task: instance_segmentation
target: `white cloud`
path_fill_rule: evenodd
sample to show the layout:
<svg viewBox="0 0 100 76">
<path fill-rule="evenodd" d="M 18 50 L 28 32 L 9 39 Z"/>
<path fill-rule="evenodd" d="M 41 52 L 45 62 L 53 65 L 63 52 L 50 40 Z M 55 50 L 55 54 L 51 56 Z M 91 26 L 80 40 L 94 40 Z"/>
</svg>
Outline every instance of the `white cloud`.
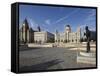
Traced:
<svg viewBox="0 0 100 76">
<path fill-rule="evenodd" d="M 91 10 L 88 14 L 89 14 L 84 21 L 83 25 L 80 26 L 82 27 L 80 28 L 85 29 L 85 26 L 88 26 L 89 28 L 89 30 L 94 31 L 96 30 L 96 24 L 95 26 L 96 18 L 96 11 L 95 10 Z"/>
<path fill-rule="evenodd" d="M 37 30 L 37 27 L 38 25 L 33 19 L 29 18 L 28 17 L 29 25 L 32 29 Z"/>
<path fill-rule="evenodd" d="M 51 23 L 49 19 L 45 20 L 45 23 L 49 25 L 51 24 L 49 23 Z"/>
<path fill-rule="evenodd" d="M 89 30 L 94 31 L 96 31 L 96 26 L 94 25 L 89 25 L 85 24 L 80 26 L 81 30 L 81 31 L 85 32 L 85 27 L 88 26 Z"/>
<path fill-rule="evenodd" d="M 91 10 L 89 13 L 89 14 L 86 19 L 85 21 L 87 21 L 87 22 L 95 20 L 96 16 L 95 18 L 96 14 L 96 11 L 95 10 Z"/>
<path fill-rule="evenodd" d="M 69 17 L 73 14 L 74 14 L 80 10 L 78 9 L 79 10 L 75 10 L 69 14 L 65 15 L 67 16 L 62 17 L 56 21 L 55 21 L 54 25 L 55 24 L 63 20 L 68 18 Z"/>
</svg>

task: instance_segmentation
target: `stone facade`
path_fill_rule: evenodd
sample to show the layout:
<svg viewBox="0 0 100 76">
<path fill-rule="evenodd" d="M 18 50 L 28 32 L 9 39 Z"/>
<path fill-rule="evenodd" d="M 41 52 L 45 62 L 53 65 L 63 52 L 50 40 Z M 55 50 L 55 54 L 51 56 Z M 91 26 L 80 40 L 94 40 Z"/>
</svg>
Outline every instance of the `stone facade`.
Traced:
<svg viewBox="0 0 100 76">
<path fill-rule="evenodd" d="M 26 19 L 25 19 L 23 23 L 21 28 L 19 30 L 19 37 L 20 43 L 29 43 L 34 42 L 34 30 L 30 27 L 29 26 L 29 25 Z"/>
<path fill-rule="evenodd" d="M 40 43 L 53 42 L 54 40 L 54 34 L 51 33 L 46 31 L 41 31 L 39 26 L 39 30 L 38 31 L 34 31 L 29 25 L 27 19 L 25 19 L 22 25 L 19 30 L 19 39 L 20 43 Z"/>
<path fill-rule="evenodd" d="M 54 41 L 54 35 L 46 31 L 43 31 L 39 32 L 34 32 L 34 39 L 35 43 L 43 43 L 52 42 L 53 39 Z"/>
<path fill-rule="evenodd" d="M 81 29 L 79 27 L 76 32 L 71 32 L 71 28 L 70 25 L 66 25 L 68 26 L 65 26 L 65 31 L 62 33 L 58 33 L 58 31 L 56 31 L 55 38 L 55 42 L 59 42 L 70 43 L 68 42 L 76 43 L 80 42 L 81 36 Z"/>
</svg>

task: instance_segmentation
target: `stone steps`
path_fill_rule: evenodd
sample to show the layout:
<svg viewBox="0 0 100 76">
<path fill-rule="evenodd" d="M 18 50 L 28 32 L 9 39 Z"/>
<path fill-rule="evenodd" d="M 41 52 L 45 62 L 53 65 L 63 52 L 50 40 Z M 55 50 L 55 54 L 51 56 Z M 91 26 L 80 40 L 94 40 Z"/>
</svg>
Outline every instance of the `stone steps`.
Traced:
<svg viewBox="0 0 100 76">
<path fill-rule="evenodd" d="M 90 53 L 82 52 L 78 52 L 77 57 L 77 63 L 83 63 L 92 64 L 96 64 L 96 58 L 95 53 Z"/>
</svg>

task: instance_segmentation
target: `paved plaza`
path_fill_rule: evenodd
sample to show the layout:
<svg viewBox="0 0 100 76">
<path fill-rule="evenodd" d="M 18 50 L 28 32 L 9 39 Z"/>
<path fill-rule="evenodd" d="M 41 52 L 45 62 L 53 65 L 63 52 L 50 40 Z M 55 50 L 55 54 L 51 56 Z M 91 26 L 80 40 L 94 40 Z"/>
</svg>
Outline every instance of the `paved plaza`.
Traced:
<svg viewBox="0 0 100 76">
<path fill-rule="evenodd" d="M 94 67 L 96 67 L 96 65 L 90 64 L 77 63 L 77 52 L 78 54 L 79 50 L 78 51 L 74 50 L 70 50 L 70 48 L 54 47 L 50 48 L 50 47 L 46 48 L 31 48 L 24 50 L 20 50 L 19 53 L 19 61 L 20 71 L 28 71 L 43 70 L 49 70 L 60 69 L 64 69 L 79 68 Z"/>
</svg>

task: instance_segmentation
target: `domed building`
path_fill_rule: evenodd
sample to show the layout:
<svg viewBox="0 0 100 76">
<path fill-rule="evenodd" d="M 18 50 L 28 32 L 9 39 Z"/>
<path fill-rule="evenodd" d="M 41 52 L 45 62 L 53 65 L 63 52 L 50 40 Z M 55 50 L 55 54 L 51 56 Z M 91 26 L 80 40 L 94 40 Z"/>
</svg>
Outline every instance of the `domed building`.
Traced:
<svg viewBox="0 0 100 76">
<path fill-rule="evenodd" d="M 71 32 L 71 28 L 70 25 L 66 25 L 65 28 L 65 32 L 67 33 Z"/>
<path fill-rule="evenodd" d="M 81 30 L 79 26 L 76 32 L 72 32 L 71 29 L 70 25 L 66 25 L 65 27 L 65 31 L 62 33 L 60 33 L 56 32 L 55 35 L 55 42 L 60 42 L 67 43 L 71 42 L 69 43 L 76 43 L 80 42 L 81 36 Z"/>
</svg>

